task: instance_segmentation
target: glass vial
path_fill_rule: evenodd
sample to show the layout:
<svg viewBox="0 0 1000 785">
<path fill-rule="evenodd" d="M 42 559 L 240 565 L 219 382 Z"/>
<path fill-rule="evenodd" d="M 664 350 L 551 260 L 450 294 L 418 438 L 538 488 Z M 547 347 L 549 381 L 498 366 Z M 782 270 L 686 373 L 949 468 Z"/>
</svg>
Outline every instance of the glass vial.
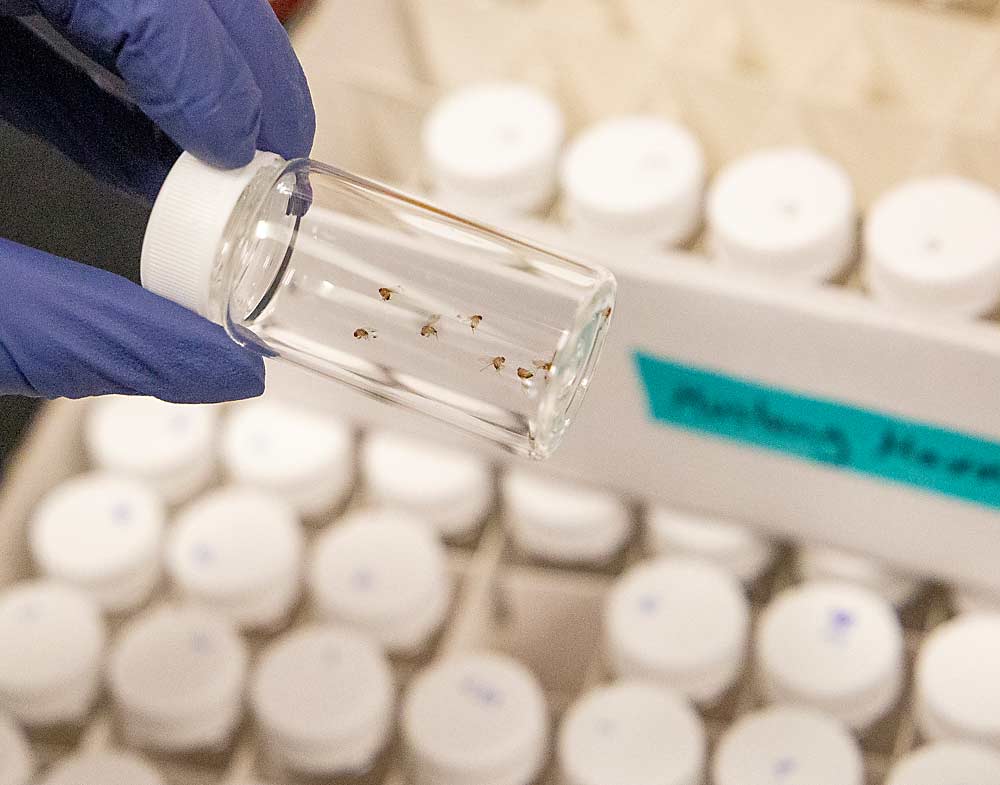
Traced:
<svg viewBox="0 0 1000 785">
<path fill-rule="evenodd" d="M 376 397 L 420 411 L 493 440 L 518 453 L 544 459 L 556 448 L 586 389 L 612 314 L 616 282 L 608 271 L 578 263 L 445 212 L 381 185 L 311 160 L 285 161 L 272 154 L 260 153 L 245 169 L 223 173 L 184 154 L 168 177 L 154 207 L 143 246 L 142 273 L 145 287 L 221 323 L 237 342 L 345 382 Z"/>
</svg>

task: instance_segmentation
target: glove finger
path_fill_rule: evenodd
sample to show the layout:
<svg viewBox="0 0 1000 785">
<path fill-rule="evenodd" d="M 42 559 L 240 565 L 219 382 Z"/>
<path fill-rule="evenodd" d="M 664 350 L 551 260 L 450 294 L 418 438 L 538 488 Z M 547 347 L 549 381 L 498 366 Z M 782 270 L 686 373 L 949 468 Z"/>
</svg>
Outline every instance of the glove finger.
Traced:
<svg viewBox="0 0 1000 785">
<path fill-rule="evenodd" d="M 0 394 L 20 394 L 48 398 L 64 397 L 75 398 L 106 394 L 148 395 L 178 403 L 206 403 L 255 397 L 263 392 L 264 370 L 261 356 L 232 342 L 221 327 L 176 304 L 155 295 L 115 275 L 0 239 L 0 281 L 5 282 L 0 298 Z"/>
<path fill-rule="evenodd" d="M 139 105 L 176 143 L 208 163 L 229 168 L 245 165 L 253 157 L 261 127 L 262 95 L 245 59 L 206 0 L 36 0 L 38 7 L 51 23 L 72 38 L 111 55 L 118 72 L 125 80 Z"/>
<path fill-rule="evenodd" d="M 266 0 L 207 0 L 246 62 L 262 94 L 262 115 L 257 147 L 279 154 L 285 158 L 307 157 L 311 150 L 315 133 L 315 113 L 306 77 L 289 41 L 287 34 Z"/>
</svg>

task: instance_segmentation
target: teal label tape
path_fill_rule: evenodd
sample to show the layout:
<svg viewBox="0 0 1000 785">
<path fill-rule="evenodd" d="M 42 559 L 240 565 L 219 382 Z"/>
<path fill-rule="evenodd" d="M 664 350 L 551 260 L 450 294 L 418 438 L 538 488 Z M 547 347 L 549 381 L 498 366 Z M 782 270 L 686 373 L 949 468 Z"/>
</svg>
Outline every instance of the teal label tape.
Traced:
<svg viewBox="0 0 1000 785">
<path fill-rule="evenodd" d="M 990 507 L 1000 508 L 1000 442 L 831 400 L 816 398 L 678 363 L 635 350 L 634 361 L 648 401 L 651 417 L 664 424 L 706 434 L 897 483 L 901 483 Z"/>
</svg>

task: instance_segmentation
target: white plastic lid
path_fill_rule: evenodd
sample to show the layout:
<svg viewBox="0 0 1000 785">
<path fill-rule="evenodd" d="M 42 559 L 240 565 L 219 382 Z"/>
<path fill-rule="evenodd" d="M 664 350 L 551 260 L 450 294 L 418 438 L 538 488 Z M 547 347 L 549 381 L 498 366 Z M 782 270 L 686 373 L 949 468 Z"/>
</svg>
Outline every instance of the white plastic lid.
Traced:
<svg viewBox="0 0 1000 785">
<path fill-rule="evenodd" d="M 262 169 L 281 160 L 273 153 L 257 152 L 252 162 L 245 167 L 233 170 L 219 169 L 201 162 L 188 153 L 183 153 L 172 168 L 158 194 L 147 225 L 141 256 L 141 280 L 145 288 L 204 316 L 211 317 L 208 302 L 211 278 L 216 266 L 225 228 L 237 201 L 256 174 Z"/>
<path fill-rule="evenodd" d="M 966 742 L 938 742 L 920 748 L 907 754 L 894 765 L 885 780 L 885 785 L 965 785 L 970 782 L 979 785 L 1000 785 L 1000 754 L 997 750 Z"/>
<path fill-rule="evenodd" d="M 401 713 L 401 731 L 413 768 L 411 773 L 417 785 L 527 785 L 537 777 L 546 756 L 548 740 L 548 716 L 544 695 L 535 677 L 520 663 L 507 656 L 491 653 L 472 653 L 446 659 L 431 666 L 416 677 L 406 694 Z"/>
<path fill-rule="evenodd" d="M 893 571 L 890 567 L 868 557 L 825 546 L 803 546 L 798 551 L 796 559 L 797 570 L 802 580 L 830 580 L 854 583 L 864 586 L 881 595 L 897 606 L 903 605 L 915 595 L 920 585 L 917 580 Z"/>
<path fill-rule="evenodd" d="M 156 771 L 142 759 L 130 753 L 118 752 L 98 752 L 79 755 L 64 759 L 56 764 L 42 782 L 42 785 L 164 785 L 164 781 Z"/>
<path fill-rule="evenodd" d="M 244 644 L 232 626 L 218 615 L 196 608 L 166 606 L 132 620 L 124 629 L 111 654 L 108 670 L 108 682 L 114 698 L 123 709 L 165 729 L 174 723 L 197 722 L 203 718 L 236 713 L 241 697 L 247 666 L 248 655 Z"/>
<path fill-rule="evenodd" d="M 53 693 L 75 689 L 79 681 L 96 681 L 105 643 L 105 628 L 97 605 L 85 594 L 70 587 L 46 580 L 19 583 L 0 594 L 0 701 L 7 699 L 20 704 L 34 698 L 43 699 Z"/>
<path fill-rule="evenodd" d="M 748 603 L 741 586 L 732 575 L 708 561 L 675 556 L 637 565 L 624 574 L 610 592 L 605 609 L 605 637 L 612 664 L 619 675 L 648 679 L 679 690 L 699 702 L 712 702 L 731 684 L 745 663 L 750 621 Z"/>
<path fill-rule="evenodd" d="M 351 488 L 353 479 L 353 434 L 347 424 L 308 410 L 269 400 L 258 400 L 239 405 L 227 420 L 221 441 L 222 458 L 228 474 L 235 482 L 264 488 L 280 494 L 296 507 L 302 515 L 309 517 L 320 515 L 341 502 Z"/>
<path fill-rule="evenodd" d="M 464 199 L 472 210 L 485 208 L 500 211 L 530 211 L 541 207 L 554 193 L 558 153 L 564 138 L 564 121 L 559 107 L 546 95 L 530 85 L 499 82 L 461 88 L 442 99 L 430 113 L 423 128 L 423 149 L 431 180 L 437 192 L 448 202 L 459 207 Z"/>
<path fill-rule="evenodd" d="M 690 237 L 699 223 L 705 177 L 705 163 L 700 144 L 687 129 L 667 120 L 653 116 L 628 116 L 605 121 L 585 131 L 571 143 L 561 165 L 561 181 L 568 218 L 572 227 L 583 236 L 627 245 L 637 241 L 657 245 L 676 245 Z"/>
<path fill-rule="evenodd" d="M 926 738 L 962 738 L 1000 747 L 1000 614 L 974 614 L 960 616 L 935 628 L 924 642 L 917 661 L 915 674 L 917 715 L 920 728 Z"/>
<path fill-rule="evenodd" d="M 457 451 L 387 432 L 378 432 L 367 436 L 362 448 L 362 464 L 366 482 L 373 501 L 381 505 L 396 506 L 416 513 L 446 537 L 462 537 L 471 534 L 482 523 L 492 506 L 494 494 L 493 479 L 489 465 L 474 454 Z"/>
<path fill-rule="evenodd" d="M 337 771 L 365 768 L 388 741 L 394 705 L 394 690 L 392 676 L 382 651 L 375 641 L 362 633 L 343 627 L 312 626 L 294 631 L 271 646 L 264 653 L 252 680 L 250 696 L 255 714 L 276 752 L 299 769 Z"/>
<path fill-rule="evenodd" d="M 791 279 L 821 281 L 831 279 L 841 272 L 852 258 L 856 244 L 856 207 L 852 184 L 843 168 L 835 162 L 808 149 L 782 148 L 751 154 L 725 167 L 716 178 L 708 193 L 707 214 L 713 256 L 722 264 Z"/>
<path fill-rule="evenodd" d="M 991 188 L 976 182 L 955 177 L 942 177 L 904 183 L 880 197 L 870 209 L 864 231 L 868 282 L 874 295 L 888 303 L 918 310 L 973 316 L 991 311 L 1000 301 L 1000 196 Z"/>
<path fill-rule="evenodd" d="M 10 717 L 0 711 L 0 785 L 27 785 L 34 769 L 34 758 L 23 734 Z"/>
<path fill-rule="evenodd" d="M 429 527 L 405 513 L 385 510 L 366 510 L 354 513 L 324 533 L 317 542 L 310 571 L 310 587 L 321 614 L 333 621 L 340 621 L 366 630 L 391 650 L 407 650 L 420 646 L 440 625 L 448 608 L 450 589 L 444 548 Z"/>
<path fill-rule="evenodd" d="M 181 592 L 192 601 L 206 604 L 240 624 L 266 623 L 242 612 L 245 607 L 254 608 L 259 597 L 281 590 L 289 582 L 300 583 L 304 546 L 302 529 L 292 507 L 281 498 L 260 490 L 244 486 L 230 486 L 202 497 L 182 510 L 169 536 L 166 553 L 167 570 Z"/>
<path fill-rule="evenodd" d="M 855 728 L 864 728 L 888 712 L 898 699 L 903 679 L 903 637 L 900 623 L 891 605 L 869 589 L 846 583 L 816 582 L 803 584 L 786 590 L 777 596 L 764 611 L 757 628 L 757 657 L 768 695 L 774 701 L 808 705 L 828 712 Z"/>
<path fill-rule="evenodd" d="M 780 706 L 767 708 L 741 717 L 729 727 L 719 741 L 713 763 L 713 780 L 716 785 L 855 785 L 862 785 L 865 781 L 862 753 L 856 740 L 839 721 L 817 710 L 799 706 Z"/>
<path fill-rule="evenodd" d="M 952 586 L 951 591 L 952 604 L 957 613 L 968 613 L 981 612 L 1000 613 L 1000 592 L 965 586 Z"/>
<path fill-rule="evenodd" d="M 745 525 L 708 516 L 659 506 L 649 509 L 647 520 L 647 543 L 652 551 L 661 555 L 691 556 L 708 560 L 727 570 L 745 583 L 751 583 L 762 575 L 774 560 L 775 548 L 771 542 Z"/>
<path fill-rule="evenodd" d="M 208 484 L 214 469 L 214 446 L 218 409 L 214 406 L 173 404 L 146 397 L 112 396 L 98 399 L 92 403 L 85 425 L 85 442 L 92 461 L 97 467 L 148 482 L 171 504 L 182 501 L 192 496 Z"/>
<path fill-rule="evenodd" d="M 512 538 L 526 552 L 547 560 L 559 562 L 602 562 L 611 558 L 622 548 L 632 528 L 629 510 L 620 498 L 611 493 L 515 469 L 506 474 L 502 484 L 507 523 Z"/>
<path fill-rule="evenodd" d="M 565 785 L 700 785 L 703 781 L 706 750 L 705 733 L 700 719 L 686 699 L 674 691 L 647 683 L 629 681 L 594 689 L 575 702 L 562 720 L 558 746 L 559 768 Z"/>
<path fill-rule="evenodd" d="M 42 571 L 56 579 L 69 582 L 86 591 L 106 610 L 120 610 L 141 603 L 151 590 L 159 571 L 159 554 L 166 515 L 165 507 L 159 496 L 147 485 L 132 479 L 107 473 L 94 473 L 63 482 L 49 493 L 35 510 L 30 530 L 30 540 L 33 556 Z M 129 589 L 139 573 L 149 573 L 148 578 L 140 581 L 147 591 L 137 595 Z"/>
</svg>

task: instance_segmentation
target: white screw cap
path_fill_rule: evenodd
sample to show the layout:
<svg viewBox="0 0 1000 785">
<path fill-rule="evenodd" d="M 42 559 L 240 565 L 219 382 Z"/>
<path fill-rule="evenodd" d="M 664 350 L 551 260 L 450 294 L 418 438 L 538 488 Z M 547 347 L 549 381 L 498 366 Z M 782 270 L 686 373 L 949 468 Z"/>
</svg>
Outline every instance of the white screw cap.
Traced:
<svg viewBox="0 0 1000 785">
<path fill-rule="evenodd" d="M 43 573 L 57 580 L 69 583 L 86 592 L 106 611 L 119 612 L 133 609 L 147 600 L 160 576 L 160 551 L 166 515 L 164 502 L 148 485 L 123 476 L 97 472 L 75 478 L 61 484 L 47 494 L 34 512 L 30 528 L 30 544 L 34 559 Z"/>
<path fill-rule="evenodd" d="M 978 785 L 1000 785 L 1000 751 L 966 742 L 937 742 L 919 748 L 900 759 L 892 768 L 885 781 L 885 785 L 961 785 L 966 782 Z"/>
<path fill-rule="evenodd" d="M 123 630 L 110 656 L 107 680 L 120 715 L 121 723 L 132 745 L 174 752 L 215 747 L 224 744 L 229 738 L 240 718 L 248 658 L 246 647 L 234 628 L 220 616 L 198 608 L 165 606 L 131 621 Z"/>
<path fill-rule="evenodd" d="M 215 468 L 215 440 L 218 408 L 205 405 L 183 405 L 167 403 L 152 398 L 121 396 L 110 396 L 93 401 L 85 425 L 85 443 L 92 462 L 99 468 L 148 482 L 171 504 L 179 503 L 195 495 L 210 482 Z"/>
<path fill-rule="evenodd" d="M 562 161 L 561 180 L 566 216 L 572 229 L 580 238 L 602 243 L 611 247 L 636 244 L 653 247 L 680 245 L 693 234 L 700 221 L 705 175 L 704 157 L 698 141 L 686 128 L 656 116 L 628 116 L 605 121 L 585 131 L 571 143 Z"/>
<path fill-rule="evenodd" d="M 914 597 L 920 586 L 917 580 L 896 572 L 892 568 L 868 557 L 834 548 L 823 546 L 802 546 L 796 554 L 796 566 L 799 577 L 807 581 L 827 580 L 854 583 L 870 589 L 885 598 L 898 607 L 905 604 Z"/>
<path fill-rule="evenodd" d="M 243 628 L 271 627 L 285 617 L 299 596 L 302 580 L 304 541 L 301 527 L 293 508 L 280 497 L 247 486 L 230 486 L 203 496 L 181 511 L 169 537 L 166 552 L 167 570 L 180 593 L 186 600 L 211 608 Z"/>
<path fill-rule="evenodd" d="M 22 724 L 36 726 L 81 721 L 96 697 L 105 642 L 105 628 L 97 605 L 84 592 L 47 580 L 19 583 L 0 594 L 0 709 L 6 709 Z"/>
<path fill-rule="evenodd" d="M 346 424 L 321 414 L 269 400 L 258 400 L 239 405 L 226 421 L 221 441 L 221 454 L 226 473 L 235 482 L 268 490 L 283 497 L 306 518 L 317 518 L 342 503 L 352 487 L 354 476 L 353 433 Z"/>
<path fill-rule="evenodd" d="M 374 640 L 360 632 L 342 627 L 311 626 L 294 631 L 270 646 L 264 653 L 252 680 L 250 697 L 254 712 L 265 734 L 271 754 L 281 766 L 303 773 L 316 775 L 360 771 L 369 767 L 388 741 L 391 730 L 394 705 L 394 690 L 391 672 L 380 648 Z"/>
<path fill-rule="evenodd" d="M 713 255 L 720 264 L 793 280 L 823 281 L 837 277 L 852 259 L 856 246 L 856 207 L 852 184 L 843 168 L 835 162 L 808 149 L 782 148 L 755 153 L 734 162 L 721 171 L 710 188 L 707 201 L 707 218 Z"/>
<path fill-rule="evenodd" d="M 813 785 L 863 785 L 865 778 L 862 754 L 856 739 L 838 720 L 817 710 L 802 706 L 779 706 L 764 709 L 741 717 L 725 731 L 718 744 L 713 764 L 713 780 L 716 785 L 787 785 L 792 782 Z"/>
<path fill-rule="evenodd" d="M 446 203 L 469 213 L 512 214 L 535 211 L 544 206 L 554 195 L 558 154 L 565 135 L 563 116 L 559 108 L 546 94 L 529 85 L 499 82 L 462 88 L 444 97 L 429 114 L 423 130 L 423 151 L 434 193 Z"/>
<path fill-rule="evenodd" d="M 846 583 L 817 582 L 803 584 L 783 591 L 765 609 L 757 628 L 757 650 L 758 664 L 769 700 L 805 705 L 826 711 L 856 729 L 865 728 L 888 712 L 898 700 L 903 681 L 903 637 L 900 623 L 892 607 L 885 599 L 865 588 Z"/>
<path fill-rule="evenodd" d="M 412 512 L 433 525 L 444 537 L 460 539 L 472 535 L 481 525 L 493 506 L 494 498 L 493 477 L 489 465 L 473 454 L 449 449 L 387 432 L 377 432 L 367 436 L 362 448 L 362 465 L 366 483 L 372 499 L 381 505 L 398 507 Z"/>
<path fill-rule="evenodd" d="M 674 555 L 701 558 L 714 563 L 733 574 L 745 584 L 751 584 L 767 570 L 775 558 L 775 548 L 772 542 L 755 532 L 748 526 L 696 513 L 691 513 L 655 505 L 647 513 L 647 547 L 655 554 L 666 556 Z"/>
<path fill-rule="evenodd" d="M 137 756 L 130 753 L 118 752 L 94 752 L 70 757 L 56 763 L 42 782 L 42 785 L 164 785 L 164 781 L 152 766 Z"/>
<path fill-rule="evenodd" d="M 955 177 L 941 177 L 904 183 L 881 196 L 870 209 L 864 232 L 868 283 L 874 295 L 887 303 L 916 310 L 970 316 L 981 315 L 993 310 L 1000 301 L 1000 196 L 994 190 L 976 182 Z"/>
<path fill-rule="evenodd" d="M 330 620 L 362 628 L 393 652 L 412 653 L 424 646 L 443 621 L 450 602 L 450 585 L 444 548 L 430 528 L 420 520 L 401 512 L 385 510 L 367 510 L 354 513 L 324 533 L 317 542 L 309 576 L 311 592 L 320 614 Z"/>
<path fill-rule="evenodd" d="M 615 494 L 526 472 L 514 470 L 504 477 L 502 488 L 509 533 L 516 544 L 528 554 L 553 562 L 586 563 L 600 563 L 608 561 L 622 549 L 631 531 L 629 510 Z"/>
<path fill-rule="evenodd" d="M 472 653 L 446 659 L 433 665 L 417 676 L 408 689 L 401 712 L 401 732 L 411 764 L 411 775 L 415 785 L 526 785 L 535 781 L 545 760 L 548 742 L 548 717 L 544 695 L 535 677 L 520 663 L 504 655 L 489 653 Z"/>
<path fill-rule="evenodd" d="M 951 591 L 952 605 L 957 613 L 973 613 L 977 612 L 1000 613 L 1000 592 L 965 586 L 952 586 Z"/>
<path fill-rule="evenodd" d="M 957 617 L 935 628 L 924 642 L 916 663 L 916 711 L 919 727 L 926 739 L 960 738 L 1000 747 L 1000 614 L 975 613 Z"/>
<path fill-rule="evenodd" d="M 0 712 L 0 785 L 27 785 L 33 773 L 35 765 L 34 757 L 26 739 L 21 731 L 11 718 L 4 713 Z"/>
<path fill-rule="evenodd" d="M 644 682 L 627 681 L 592 690 L 576 701 L 564 716 L 560 730 L 558 748 L 559 768 L 565 785 L 699 785 L 703 782 L 706 752 L 705 733 L 700 719 L 687 700 L 674 691 Z"/>
<path fill-rule="evenodd" d="M 704 560 L 675 557 L 661 559 L 631 567 L 610 591 L 605 610 L 605 632 L 607 649 L 613 668 L 619 676 L 642 678 L 677 689 L 700 703 L 712 703 L 730 686 L 745 664 L 750 620 L 747 600 L 742 587 L 732 575 Z"/>
</svg>

